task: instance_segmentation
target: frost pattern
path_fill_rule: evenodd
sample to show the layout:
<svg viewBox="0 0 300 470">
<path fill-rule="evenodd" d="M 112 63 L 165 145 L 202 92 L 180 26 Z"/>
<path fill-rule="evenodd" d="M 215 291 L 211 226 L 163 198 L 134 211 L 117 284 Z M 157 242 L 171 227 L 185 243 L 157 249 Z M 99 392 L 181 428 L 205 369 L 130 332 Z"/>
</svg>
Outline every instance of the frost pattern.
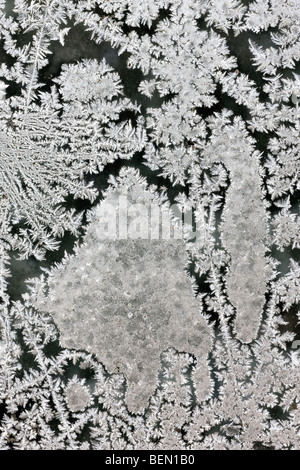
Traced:
<svg viewBox="0 0 300 470">
<path fill-rule="evenodd" d="M 223 221 L 220 227 L 222 242 L 225 249 L 231 256 L 230 266 L 226 280 L 228 296 L 236 310 L 235 328 L 239 339 L 244 342 L 249 343 L 255 338 L 260 325 L 262 309 L 265 301 L 264 297 L 268 275 L 268 265 L 265 256 L 265 244 L 267 240 L 267 216 L 263 198 L 262 184 L 259 172 L 259 154 L 251 143 L 241 120 L 236 119 L 233 125 L 223 126 L 221 133 L 214 129 L 210 144 L 202 151 L 209 164 L 218 161 L 223 162 L 229 172 L 230 184 L 223 212 Z M 227 139 L 227 146 L 223 138 Z"/>
<path fill-rule="evenodd" d="M 186 263 L 186 253 L 181 240 L 138 240 L 134 239 L 106 241 L 98 233 L 98 226 L 103 221 L 97 216 L 91 223 L 83 243 L 74 256 L 63 261 L 63 265 L 50 275 L 47 287 L 47 299 L 37 301 L 35 305 L 39 310 L 49 312 L 53 317 L 61 333 L 61 343 L 63 347 L 70 348 L 83 349 L 95 354 L 99 360 L 105 364 L 109 371 L 123 373 L 128 382 L 127 401 L 129 409 L 135 411 L 145 408 L 149 399 L 156 387 L 160 356 L 163 351 L 171 347 L 179 351 L 186 351 L 198 358 L 206 357 L 210 348 L 209 329 L 199 312 L 201 304 L 195 299 L 191 283 L 183 270 Z M 128 213 L 137 201 L 146 204 L 149 200 L 141 182 L 129 175 L 129 181 L 124 177 L 121 188 L 115 187 L 106 198 L 112 206 L 117 206 L 118 198 L 126 195 L 128 202 Z M 138 222 L 138 218 L 133 215 L 130 223 Z"/>
<path fill-rule="evenodd" d="M 299 246 L 299 185 L 300 21 L 298 0 L 203 0 L 145 0 L 0 0 L 0 445 L 1 449 L 299 449 L 299 311 L 300 289 Z M 180 213 L 193 215 L 182 239 L 103 239 L 100 227 L 105 215 L 101 208 L 114 207 L 119 196 L 126 194 L 132 203 L 157 204 L 169 214 L 172 234 L 180 224 Z"/>
</svg>

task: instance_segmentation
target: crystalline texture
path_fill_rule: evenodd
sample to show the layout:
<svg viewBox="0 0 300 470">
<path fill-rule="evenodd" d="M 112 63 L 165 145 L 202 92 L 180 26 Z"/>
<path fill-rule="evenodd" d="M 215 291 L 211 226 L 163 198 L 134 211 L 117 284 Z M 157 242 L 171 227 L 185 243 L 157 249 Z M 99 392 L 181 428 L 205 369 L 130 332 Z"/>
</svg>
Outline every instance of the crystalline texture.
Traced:
<svg viewBox="0 0 300 470">
<path fill-rule="evenodd" d="M 205 357 L 210 347 L 209 331 L 205 321 L 201 316 L 199 302 L 194 296 L 191 282 L 184 270 L 186 262 L 186 253 L 182 240 L 153 240 L 147 239 L 103 240 L 99 235 L 99 225 L 102 221 L 96 217 L 92 222 L 86 235 L 84 243 L 78 250 L 76 256 L 70 257 L 63 268 L 50 276 L 48 298 L 37 304 L 51 313 L 60 330 L 61 344 L 68 348 L 84 349 L 94 354 L 112 372 L 123 373 L 128 381 L 127 401 L 129 408 L 136 411 L 146 406 L 149 398 L 156 388 L 161 353 L 169 347 L 188 352 L 198 357 Z M 133 180 L 109 193 L 109 201 L 113 204 L 122 194 L 127 196 L 129 207 L 136 202 L 148 202 L 154 199 L 145 190 L 144 186 Z"/>
</svg>

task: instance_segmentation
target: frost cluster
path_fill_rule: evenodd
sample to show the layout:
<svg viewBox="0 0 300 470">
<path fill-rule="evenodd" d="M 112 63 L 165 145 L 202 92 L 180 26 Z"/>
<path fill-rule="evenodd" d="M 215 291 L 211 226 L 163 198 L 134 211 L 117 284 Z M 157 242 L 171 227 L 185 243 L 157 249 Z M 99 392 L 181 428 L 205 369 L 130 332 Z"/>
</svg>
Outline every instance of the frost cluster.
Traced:
<svg viewBox="0 0 300 470">
<path fill-rule="evenodd" d="M 145 0 L 0 0 L 0 449 L 8 449 L 296 449 L 300 449 L 299 338 L 300 265 L 299 177 L 300 161 L 300 17 L 298 0 Z M 182 214 L 192 214 L 182 231 Z M 169 228 L 163 232 L 161 216 Z M 155 210 L 159 217 L 153 225 Z"/>
</svg>

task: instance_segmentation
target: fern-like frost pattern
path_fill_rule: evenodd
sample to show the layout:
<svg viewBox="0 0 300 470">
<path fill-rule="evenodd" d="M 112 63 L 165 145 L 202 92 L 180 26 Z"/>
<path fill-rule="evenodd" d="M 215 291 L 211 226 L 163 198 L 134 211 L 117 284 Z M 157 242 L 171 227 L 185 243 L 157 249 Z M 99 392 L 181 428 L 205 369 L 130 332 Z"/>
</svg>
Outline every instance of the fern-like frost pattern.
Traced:
<svg viewBox="0 0 300 470">
<path fill-rule="evenodd" d="M 299 406 L 299 308 L 300 294 L 299 239 L 300 21 L 298 0 L 146 0 L 0 0 L 0 448 L 4 450 L 126 450 L 299 449 Z"/>
</svg>

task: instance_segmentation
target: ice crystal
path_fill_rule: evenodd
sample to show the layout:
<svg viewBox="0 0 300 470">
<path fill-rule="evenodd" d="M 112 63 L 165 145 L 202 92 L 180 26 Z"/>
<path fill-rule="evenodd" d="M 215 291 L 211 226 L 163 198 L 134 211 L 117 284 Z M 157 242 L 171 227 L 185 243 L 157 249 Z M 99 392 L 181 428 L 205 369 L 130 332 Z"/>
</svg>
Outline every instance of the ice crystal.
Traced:
<svg viewBox="0 0 300 470">
<path fill-rule="evenodd" d="M 91 223 L 83 243 L 77 251 L 76 255 L 64 261 L 63 265 L 50 274 L 47 288 L 48 294 L 46 300 L 38 299 L 35 307 L 51 313 L 61 333 L 61 343 L 63 347 L 81 349 L 94 353 L 100 361 L 104 363 L 110 372 L 123 373 L 128 382 L 127 402 L 130 409 L 137 410 L 146 406 L 149 399 L 156 387 L 160 355 L 166 349 L 172 347 L 180 351 L 186 351 L 200 358 L 205 357 L 210 349 L 210 344 L 208 328 L 199 311 L 201 304 L 195 299 L 191 283 L 183 270 L 186 263 L 186 253 L 181 240 L 143 240 L 132 238 L 108 241 L 103 240 L 101 227 L 102 221 L 98 215 Z M 117 185 L 107 198 L 112 207 L 117 207 L 118 198 L 127 196 L 129 214 L 135 203 L 143 204 L 149 203 L 150 194 L 146 195 L 142 183 L 129 175 L 129 183 L 123 178 L 120 189 Z M 132 213 L 128 225 L 139 224 L 139 217 Z M 95 212 L 101 212 L 101 205 Z"/>
<path fill-rule="evenodd" d="M 299 449 L 299 313 L 300 289 L 299 248 L 299 183 L 300 21 L 298 0 L 205 0 L 198 2 L 191 0 L 0 0 L 0 448 L 5 449 L 194 449 Z"/>
<path fill-rule="evenodd" d="M 83 411 L 91 404 L 91 397 L 88 388 L 84 385 L 74 380 L 73 382 L 69 382 L 65 390 L 65 394 L 69 409 L 74 412 Z"/>
</svg>

